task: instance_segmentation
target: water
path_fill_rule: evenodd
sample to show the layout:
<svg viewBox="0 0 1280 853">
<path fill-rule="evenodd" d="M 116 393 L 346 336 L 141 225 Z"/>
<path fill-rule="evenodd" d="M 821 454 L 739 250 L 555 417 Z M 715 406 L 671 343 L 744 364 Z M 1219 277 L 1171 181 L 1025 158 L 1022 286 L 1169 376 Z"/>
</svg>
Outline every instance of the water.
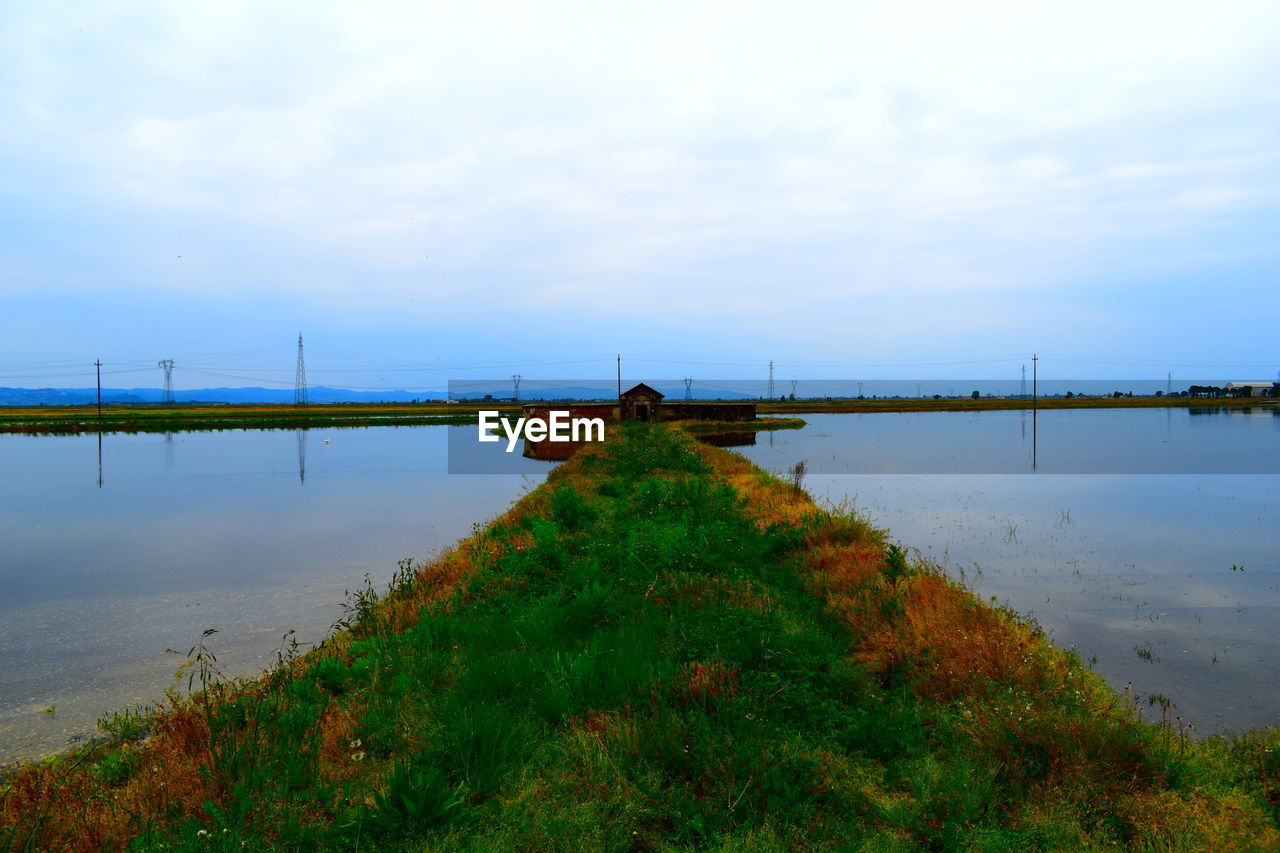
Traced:
<svg viewBox="0 0 1280 853">
<path fill-rule="evenodd" d="M 97 437 L 0 437 L 0 761 L 57 751 L 75 735 L 92 734 L 99 714 L 162 697 L 181 659 L 165 649 L 187 650 L 207 627 L 218 628 L 212 646 L 230 675 L 251 675 L 269 663 L 287 629 L 314 643 L 342 613 L 339 602 L 369 574 L 384 585 L 401 557 L 423 558 L 458 541 L 541 480 L 549 465 L 512 454 L 504 460 L 523 475 L 447 475 L 447 438 L 474 436 L 474 427 L 386 428 L 104 436 L 100 487 Z M 852 500 L 900 540 L 975 589 L 1038 619 L 1060 645 L 1075 646 L 1115 687 L 1168 695 L 1202 733 L 1224 726 L 1249 727 L 1280 723 L 1280 612 L 1279 476 L 1246 472 L 1278 470 L 1280 417 L 1135 410 L 1041 412 L 1035 420 L 1037 471 L 1032 473 L 1031 420 L 1018 412 L 810 415 L 805 430 L 762 434 L 743 455 L 778 473 L 804 458 L 813 472 L 804 483 L 818 500 Z"/>
<path fill-rule="evenodd" d="M 187 652 L 207 627 L 219 629 L 210 644 L 229 675 L 252 675 L 268 665 L 286 630 L 295 629 L 304 644 L 319 641 L 341 614 L 346 590 L 362 586 L 366 572 L 383 589 L 401 558 L 426 558 L 472 532 L 473 525 L 493 518 L 548 471 L 549 465 L 524 459 L 525 476 L 448 476 L 446 471 L 446 433 L 463 427 L 389 428 L 214 432 L 104 436 L 100 487 L 97 436 L 48 437 L 0 436 L 0 762 L 58 751 L 74 736 L 95 733 L 94 721 L 104 712 L 160 699 L 182 660 L 165 649 Z"/>
<path fill-rule="evenodd" d="M 1247 472 L 1276 470 L 1280 456 L 1280 419 L 1267 410 L 1261 417 L 1154 410 L 1041 411 L 1037 418 L 1038 471 L 1031 473 L 1031 430 L 1022 438 L 1019 412 L 842 415 L 806 415 L 806 429 L 761 435 L 756 445 L 739 451 L 765 469 L 784 474 L 800 459 L 819 472 L 804 479 L 807 490 L 822 502 L 851 502 L 899 540 L 977 592 L 1036 619 L 1059 645 L 1072 647 L 1118 690 L 1130 683 L 1156 720 L 1161 711 L 1146 704 L 1154 694 L 1167 696 L 1200 733 L 1280 724 L 1280 476 Z M 1220 473 L 1130 473 L 1187 469 Z M 1099 460 L 1115 460 L 1113 474 Z M 1171 441 L 1179 457 L 1166 456 Z"/>
</svg>

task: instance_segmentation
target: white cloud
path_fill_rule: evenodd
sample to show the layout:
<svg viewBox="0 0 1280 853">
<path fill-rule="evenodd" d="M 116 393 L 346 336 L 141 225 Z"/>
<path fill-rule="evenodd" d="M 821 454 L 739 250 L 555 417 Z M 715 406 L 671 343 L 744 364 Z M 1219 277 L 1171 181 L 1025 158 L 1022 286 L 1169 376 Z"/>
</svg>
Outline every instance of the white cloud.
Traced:
<svg viewBox="0 0 1280 853">
<path fill-rule="evenodd" d="M 211 226 L 253 230 L 334 269 L 325 281 L 279 279 L 278 288 L 325 292 L 335 309 L 377 313 L 427 285 L 460 317 L 474 307 L 460 279 L 521 290 L 521 304 L 546 310 L 581 306 L 590 287 L 594 316 L 662 310 L 674 300 L 764 318 L 781 279 L 794 302 L 877 293 L 952 293 L 1058 286 L 1063 261 L 1116 251 L 1135 227 L 1179 240 L 1277 190 L 1273 34 L 1280 20 L 1273 3 L 1240 3 L 1221 9 L 1179 4 L 873 3 L 781 7 L 734 4 L 647 4 L 626 10 L 599 4 L 263 4 L 244 3 L 27 12 L 8 27 L 6 71 L 21 82 L 5 103 L 18 119 L 4 141 L 68 170 L 84 193 L 117 201 L 139 219 L 196 216 Z M 199 282 L 237 294 L 262 285 L 230 267 Z"/>
</svg>

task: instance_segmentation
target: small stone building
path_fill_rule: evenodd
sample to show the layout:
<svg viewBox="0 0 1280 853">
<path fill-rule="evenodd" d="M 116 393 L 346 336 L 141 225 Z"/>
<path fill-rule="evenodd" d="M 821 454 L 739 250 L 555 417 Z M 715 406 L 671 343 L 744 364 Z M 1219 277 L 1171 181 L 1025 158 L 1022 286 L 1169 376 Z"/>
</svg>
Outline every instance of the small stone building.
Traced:
<svg viewBox="0 0 1280 853">
<path fill-rule="evenodd" d="M 621 394 L 621 410 L 622 420 L 655 421 L 659 419 L 659 408 L 665 395 L 643 383 L 639 383 Z"/>
<path fill-rule="evenodd" d="M 752 402 L 665 402 L 665 395 L 643 382 L 623 392 L 616 404 L 602 403 L 554 403 L 542 402 L 525 404 L 522 409 L 526 417 L 548 418 L 552 411 L 569 411 L 572 417 L 601 418 L 607 423 L 633 420 L 644 421 L 671 421 L 692 420 L 715 421 L 753 421 L 756 417 L 756 404 Z"/>
</svg>

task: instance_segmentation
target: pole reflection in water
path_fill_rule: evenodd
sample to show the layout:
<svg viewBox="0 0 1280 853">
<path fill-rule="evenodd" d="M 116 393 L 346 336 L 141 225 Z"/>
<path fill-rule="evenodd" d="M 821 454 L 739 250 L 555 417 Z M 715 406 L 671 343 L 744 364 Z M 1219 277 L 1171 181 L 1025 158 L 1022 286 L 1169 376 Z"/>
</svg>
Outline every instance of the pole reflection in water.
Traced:
<svg viewBox="0 0 1280 853">
<path fill-rule="evenodd" d="M 306 437 L 307 429 L 301 428 L 296 431 L 298 451 L 298 468 L 300 485 L 305 485 L 306 459 Z"/>
<path fill-rule="evenodd" d="M 102 489 L 103 483 L 103 454 L 102 433 L 100 430 L 97 435 L 98 474 L 97 475 L 97 487 Z"/>
<path fill-rule="evenodd" d="M 175 456 L 173 436 L 173 432 L 165 432 L 165 450 L 164 455 L 166 468 L 171 468 L 174 466 Z"/>
</svg>

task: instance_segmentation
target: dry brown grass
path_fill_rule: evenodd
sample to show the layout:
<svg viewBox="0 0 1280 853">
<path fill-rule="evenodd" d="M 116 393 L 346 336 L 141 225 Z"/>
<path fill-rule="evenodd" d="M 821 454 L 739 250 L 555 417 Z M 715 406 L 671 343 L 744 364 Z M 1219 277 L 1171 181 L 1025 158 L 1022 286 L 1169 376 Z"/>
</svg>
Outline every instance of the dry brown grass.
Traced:
<svg viewBox="0 0 1280 853">
<path fill-rule="evenodd" d="M 1122 823 L 1134 846 L 1151 849 L 1280 850 L 1280 838 L 1259 805 L 1238 792 L 1225 795 L 1196 788 L 1169 789 L 1127 708 L 1103 682 L 1046 641 L 1035 627 L 981 602 L 928 566 L 909 566 L 885 546 L 883 535 L 855 518 L 818 508 L 802 490 L 762 473 L 738 456 L 697 444 L 701 458 L 746 499 L 745 509 L 759 526 L 793 525 L 803 532 L 804 546 L 799 566 L 805 586 L 850 628 L 849 654 L 873 674 L 902 676 L 908 688 L 940 713 L 954 715 L 971 751 L 1003 767 L 1018 768 L 1031 754 L 1044 763 L 1029 780 L 1030 790 L 1011 807 L 1011 825 L 1062 827 L 1064 810 L 1079 810 L 1070 820 L 1101 838 L 1115 827 L 1090 829 L 1093 808 Z M 141 771 L 114 785 L 102 783 L 92 770 L 91 751 L 17 773 L 0 807 L 0 827 L 41 821 L 35 845 L 44 849 L 117 850 L 148 827 L 200 812 L 205 801 L 227 806 L 230 794 L 211 772 L 208 728 L 197 699 L 182 699 L 157 718 L 152 735 L 145 742 L 111 747 L 136 758 Z M 532 544 L 520 522 L 549 515 L 552 492 L 564 484 L 592 494 L 591 461 L 606 450 L 592 446 L 552 472 L 547 487 L 525 496 L 491 525 L 439 557 L 416 567 L 415 582 L 377 604 L 377 618 L 399 631 L 417 623 L 426 608 L 447 606 L 472 576 L 506 550 L 523 550 Z M 359 694 L 326 705 L 315 725 L 320 776 L 330 781 L 356 783 L 387 768 L 353 757 L 361 748 L 352 743 L 363 708 Z M 697 603 L 712 599 L 765 612 L 773 599 L 752 582 L 666 574 L 655 580 L 656 595 Z M 738 668 L 710 659 L 683 664 L 665 687 L 690 704 L 705 704 L 738 694 Z M 567 721 L 591 755 L 638 753 L 637 720 L 594 712 Z M 859 779 L 842 757 L 824 753 L 821 785 L 866 791 L 888 810 L 897 807 L 879 783 Z M 358 631 L 341 634 L 293 664 L 297 667 L 325 654 L 347 658 Z M 227 689 L 263 692 L 261 681 Z M 611 791 L 602 787 L 591 795 L 605 798 Z"/>
<path fill-rule="evenodd" d="M 1280 850 L 1280 836 L 1256 804 L 1239 797 L 1225 801 L 1209 791 L 1169 791 L 1153 773 L 1134 734 L 1132 712 L 1103 681 L 1047 642 L 1040 630 L 1005 611 L 987 606 L 932 567 L 916 565 L 902 575 L 888 570 L 882 535 L 858 522 L 819 510 L 804 492 L 773 477 L 763 476 L 741 457 L 700 444 L 702 458 L 748 499 L 746 510 L 763 526 L 778 523 L 801 525 L 807 532 L 802 570 L 809 588 L 851 627 L 854 644 L 848 653 L 874 673 L 906 672 L 912 691 L 929 701 L 964 709 L 974 749 L 998 760 L 1003 754 L 1012 768 L 1028 752 L 1044 756 L 1043 796 L 1029 796 L 1015 822 L 1036 823 L 1035 803 L 1096 802 L 1122 817 L 1136 847 L 1168 850 L 1173 843 L 1192 850 Z M 986 701 L 995 690 L 1006 699 Z"/>
<path fill-rule="evenodd" d="M 108 748 L 135 754 L 141 771 L 119 784 L 103 784 L 91 769 L 106 747 L 93 746 L 58 761 L 30 767 L 10 777 L 12 788 L 0 803 L 0 827 L 31 827 L 34 819 L 40 826 L 33 836 L 37 848 L 75 851 L 118 850 L 147 827 L 183 815 L 200 815 L 206 800 L 225 806 L 230 793 L 206 770 L 212 765 L 208 728 L 197 698 L 176 699 L 156 717 L 152 734 L 141 744 L 122 744 Z M 528 537 L 516 532 L 506 539 L 495 538 L 485 529 L 462 541 L 452 550 L 416 567 L 414 583 L 377 603 L 377 616 L 399 632 L 417 623 L 425 607 L 451 600 L 474 572 L 508 548 L 527 547 Z M 317 724 L 320 774 L 332 780 L 352 780 L 375 769 L 370 761 L 353 760 L 352 736 L 362 707 L 358 695 L 338 704 L 330 703 Z M 546 489 L 528 493 L 489 525 L 515 529 L 524 518 L 546 516 L 549 504 Z M 293 666 L 305 665 L 324 655 L 337 655 L 350 662 L 348 651 L 356 632 L 337 633 L 327 644 L 300 657 Z M 580 468 L 592 454 L 588 451 L 551 473 L 549 482 L 587 485 Z M 229 691 L 262 692 L 262 682 L 248 681 L 224 687 Z M 252 733 L 239 732 L 240 744 Z"/>
</svg>

